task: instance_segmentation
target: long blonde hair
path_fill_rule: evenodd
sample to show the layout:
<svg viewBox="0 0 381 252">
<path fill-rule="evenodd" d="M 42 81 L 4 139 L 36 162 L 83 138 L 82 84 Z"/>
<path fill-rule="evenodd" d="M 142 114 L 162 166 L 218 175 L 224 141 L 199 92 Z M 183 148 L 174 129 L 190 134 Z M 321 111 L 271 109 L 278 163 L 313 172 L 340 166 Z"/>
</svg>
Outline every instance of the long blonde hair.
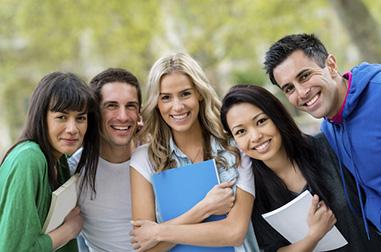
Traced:
<svg viewBox="0 0 381 252">
<path fill-rule="evenodd" d="M 200 109 L 198 117 L 203 131 L 205 153 L 204 158 L 215 158 L 218 165 L 223 167 L 227 167 L 227 162 L 222 156 L 210 157 L 210 136 L 214 136 L 222 147 L 236 156 L 236 167 L 239 162 L 239 152 L 237 148 L 228 145 L 227 134 L 224 133 L 220 119 L 220 112 L 221 102 L 218 98 L 217 94 L 209 82 L 205 74 L 197 62 L 187 54 L 183 53 L 175 53 L 158 59 L 151 68 L 148 78 L 147 97 L 148 99 L 145 107 L 142 112 L 145 126 L 142 131 L 142 135 L 146 136 L 150 135 L 150 143 L 148 152 L 150 161 L 153 163 L 156 171 L 161 171 L 171 167 L 176 167 L 171 158 L 169 144 L 171 136 L 171 129 L 162 118 L 157 107 L 160 90 L 160 83 L 163 76 L 175 72 L 179 72 L 183 73 L 189 77 L 202 98 L 200 102 Z"/>
</svg>

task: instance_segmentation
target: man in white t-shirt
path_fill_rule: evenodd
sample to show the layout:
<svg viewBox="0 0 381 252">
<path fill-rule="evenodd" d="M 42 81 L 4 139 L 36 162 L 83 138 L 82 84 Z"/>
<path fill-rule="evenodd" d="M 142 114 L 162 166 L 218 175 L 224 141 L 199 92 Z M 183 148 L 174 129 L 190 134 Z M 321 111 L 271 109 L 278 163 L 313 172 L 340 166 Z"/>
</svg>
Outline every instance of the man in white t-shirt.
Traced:
<svg viewBox="0 0 381 252">
<path fill-rule="evenodd" d="M 100 126 L 101 132 L 100 157 L 96 177 L 96 194 L 91 196 L 91 190 L 83 190 L 78 203 L 84 218 L 84 224 L 79 241 L 80 251 L 134 251 L 130 244 L 131 218 L 131 212 L 129 166 L 131 154 L 134 145 L 132 140 L 140 125 L 141 90 L 137 78 L 131 73 L 123 69 L 115 68 L 110 68 L 98 74 L 90 81 L 90 85 L 95 95 L 100 108 L 101 118 Z M 70 166 L 74 168 L 78 162 L 81 154 L 81 149 L 69 159 Z"/>
</svg>

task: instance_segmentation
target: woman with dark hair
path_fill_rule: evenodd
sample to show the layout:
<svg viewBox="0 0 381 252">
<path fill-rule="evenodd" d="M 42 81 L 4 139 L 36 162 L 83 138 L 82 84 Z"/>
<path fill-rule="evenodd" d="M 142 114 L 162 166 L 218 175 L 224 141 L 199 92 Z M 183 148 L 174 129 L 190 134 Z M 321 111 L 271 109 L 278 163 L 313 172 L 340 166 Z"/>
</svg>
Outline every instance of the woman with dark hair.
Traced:
<svg viewBox="0 0 381 252">
<path fill-rule="evenodd" d="M 73 74 L 67 73 L 54 72 L 45 76 L 37 86 L 32 95 L 24 130 L 19 141 L 7 152 L 1 163 L 0 174 L 0 251 L 52 251 L 62 247 L 56 251 L 78 251 L 75 238 L 81 229 L 83 223 L 79 208 L 75 208 L 67 215 L 63 224 L 56 229 L 46 234 L 42 233 L 42 227 L 47 216 L 50 205 L 52 192 L 69 179 L 70 175 L 66 158 L 83 145 L 83 153 L 76 172 L 80 172 L 86 164 L 87 169 L 83 169 L 84 176 L 80 188 L 89 186 L 94 193 L 94 181 L 98 159 L 99 147 L 99 135 L 98 131 L 99 113 L 90 89 L 85 83 Z"/>
<path fill-rule="evenodd" d="M 240 149 L 246 154 L 251 157 L 255 183 L 256 198 L 252 215 L 252 219 L 256 235 L 260 248 L 266 251 L 312 251 L 320 240 L 335 224 L 347 240 L 348 244 L 334 251 L 378 251 L 381 247 L 380 236 L 376 235 L 373 228 L 371 233 L 372 237 L 369 241 L 364 230 L 354 228 L 362 225 L 361 217 L 357 215 L 347 205 L 345 199 L 345 192 L 351 199 L 356 197 L 357 192 L 352 190 L 355 186 L 344 187 L 339 179 L 342 171 L 349 181 L 354 182 L 349 173 L 340 169 L 336 157 L 322 134 L 313 137 L 302 133 L 280 101 L 269 92 L 261 87 L 250 85 L 237 85 L 231 89 L 224 98 L 221 110 L 221 120 L 225 130 L 233 136 Z M 261 214 L 271 211 L 289 202 L 307 189 L 314 195 L 309 212 L 308 219 L 309 231 L 305 238 L 295 243 L 291 244 L 268 224 L 261 216 Z M 358 205 L 350 207 L 358 208 Z"/>
</svg>

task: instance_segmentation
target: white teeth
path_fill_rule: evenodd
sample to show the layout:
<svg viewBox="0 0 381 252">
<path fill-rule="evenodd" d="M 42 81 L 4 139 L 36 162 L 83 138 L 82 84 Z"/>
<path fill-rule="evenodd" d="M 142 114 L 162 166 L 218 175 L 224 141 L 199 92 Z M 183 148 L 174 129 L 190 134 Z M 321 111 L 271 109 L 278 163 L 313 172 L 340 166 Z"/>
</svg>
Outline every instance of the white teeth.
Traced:
<svg viewBox="0 0 381 252">
<path fill-rule="evenodd" d="M 265 149 L 268 145 L 270 141 L 269 140 L 261 144 L 254 147 L 253 149 L 260 151 Z"/>
<path fill-rule="evenodd" d="M 189 113 L 183 113 L 185 114 L 177 115 L 172 115 L 172 118 L 176 120 L 181 120 L 186 118 L 188 114 Z"/>
<path fill-rule="evenodd" d="M 111 126 L 113 129 L 118 130 L 127 130 L 131 127 L 129 126 L 125 127 L 115 126 Z"/>
<path fill-rule="evenodd" d="M 307 102 L 306 103 L 307 106 L 309 106 L 315 103 L 319 97 L 319 94 L 315 95 L 312 99 Z"/>
</svg>

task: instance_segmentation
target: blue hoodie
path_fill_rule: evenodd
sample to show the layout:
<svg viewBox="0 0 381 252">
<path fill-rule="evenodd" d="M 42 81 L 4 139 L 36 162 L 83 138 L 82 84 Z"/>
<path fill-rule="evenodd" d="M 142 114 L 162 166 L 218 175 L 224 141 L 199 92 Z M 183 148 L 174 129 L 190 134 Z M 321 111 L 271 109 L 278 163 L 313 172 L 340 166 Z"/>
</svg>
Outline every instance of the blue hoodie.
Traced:
<svg viewBox="0 0 381 252">
<path fill-rule="evenodd" d="M 365 228 L 367 229 L 366 218 L 372 222 L 380 232 L 381 230 L 381 112 L 381 64 L 373 64 L 363 63 L 351 69 L 352 75 L 352 80 L 343 111 L 343 120 L 339 123 L 333 123 L 328 120 L 322 121 L 321 130 L 326 136 L 342 164 L 351 172 L 355 179 L 358 188 L 361 187 L 366 195 L 364 200 L 359 192 L 359 196 Z"/>
</svg>

